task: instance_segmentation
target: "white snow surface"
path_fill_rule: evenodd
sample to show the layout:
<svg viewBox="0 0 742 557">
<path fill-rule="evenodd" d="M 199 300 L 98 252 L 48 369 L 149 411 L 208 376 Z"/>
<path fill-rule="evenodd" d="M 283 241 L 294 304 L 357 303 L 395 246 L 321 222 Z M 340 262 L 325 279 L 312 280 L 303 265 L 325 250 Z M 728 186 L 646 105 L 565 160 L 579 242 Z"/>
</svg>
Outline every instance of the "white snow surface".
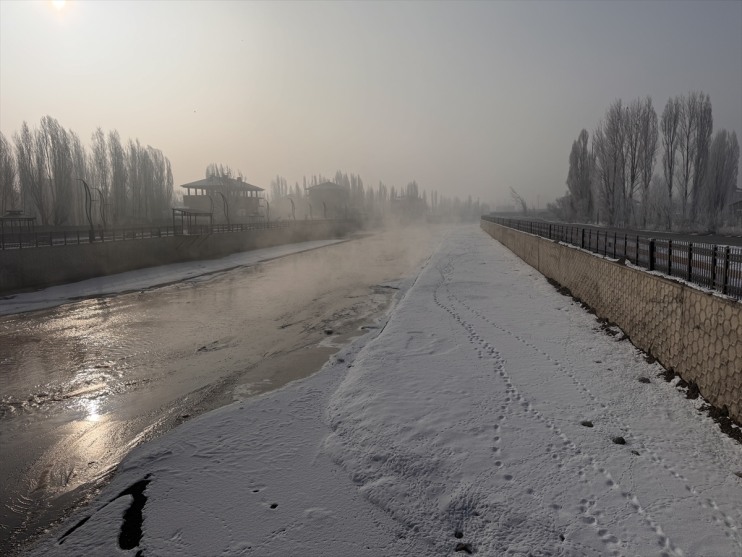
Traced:
<svg viewBox="0 0 742 557">
<path fill-rule="evenodd" d="M 156 287 L 186 280 L 193 280 L 219 272 L 239 267 L 247 266 L 345 241 L 336 239 L 303 242 L 277 246 L 232 254 L 218 259 L 192 261 L 165 265 L 130 271 L 46 288 L 36 291 L 17 294 L 0 298 L 0 315 L 6 315 L 51 308 L 80 299 L 110 295 Z"/>
<path fill-rule="evenodd" d="M 742 556 L 742 477 L 742 449 L 673 386 L 656 376 L 661 371 L 628 342 L 600 331 L 595 317 L 558 292 L 534 270 L 478 229 L 464 227 L 451 230 L 412 284 L 403 285 L 400 300 L 381 328 L 342 350 L 319 373 L 261 397 L 240 401 L 195 419 L 131 453 L 97 501 L 72 519 L 54 536 L 35 549 L 35 555 L 134 555 L 141 550 L 143 556 L 258 555 L 346 556 L 351 555 L 467 555 L 597 556 L 601 555 Z M 117 537 L 132 496 L 115 496 L 147 476 L 140 545 L 128 550 L 119 549 Z M 87 515 L 91 518 L 59 543 L 61 534 Z M 612 442 L 615 436 L 625 437 L 625 446 Z"/>
</svg>

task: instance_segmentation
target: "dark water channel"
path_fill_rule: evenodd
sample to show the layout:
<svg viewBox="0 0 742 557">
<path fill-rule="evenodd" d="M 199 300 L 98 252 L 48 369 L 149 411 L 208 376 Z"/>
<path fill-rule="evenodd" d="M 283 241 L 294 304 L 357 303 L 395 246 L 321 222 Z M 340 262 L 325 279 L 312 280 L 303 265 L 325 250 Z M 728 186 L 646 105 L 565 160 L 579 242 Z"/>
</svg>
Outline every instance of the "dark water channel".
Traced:
<svg viewBox="0 0 742 557">
<path fill-rule="evenodd" d="M 395 292 L 392 282 L 415 272 L 432 249 L 433 241 L 425 230 L 407 230 L 403 232 L 386 232 L 216 275 L 204 281 L 190 281 L 130 294 L 79 301 L 48 310 L 0 317 L 0 502 L 0 555 L 12 554 L 92 497 L 133 447 L 204 411 L 271 389 L 319 369 L 338 347 L 357 335 L 389 306 Z"/>
</svg>

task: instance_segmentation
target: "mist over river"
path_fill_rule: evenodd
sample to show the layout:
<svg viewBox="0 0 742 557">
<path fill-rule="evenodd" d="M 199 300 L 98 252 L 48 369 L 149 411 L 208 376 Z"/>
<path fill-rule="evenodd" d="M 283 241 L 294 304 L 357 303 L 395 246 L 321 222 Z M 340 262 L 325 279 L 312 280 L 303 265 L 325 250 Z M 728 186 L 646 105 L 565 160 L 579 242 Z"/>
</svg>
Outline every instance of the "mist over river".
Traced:
<svg viewBox="0 0 742 557">
<path fill-rule="evenodd" d="M 277 387 L 318 370 L 338 348 L 374 325 L 376 320 L 394 300 L 396 282 L 414 274 L 431 252 L 442 229 L 407 228 L 360 236 L 347 242 L 159 288 L 74 302 L 52 309 L 0 317 L 0 435 L 3 457 L 0 461 L 0 554 L 11 554 L 91 497 L 114 472 L 118 463 L 133 447 L 200 413 Z"/>
</svg>

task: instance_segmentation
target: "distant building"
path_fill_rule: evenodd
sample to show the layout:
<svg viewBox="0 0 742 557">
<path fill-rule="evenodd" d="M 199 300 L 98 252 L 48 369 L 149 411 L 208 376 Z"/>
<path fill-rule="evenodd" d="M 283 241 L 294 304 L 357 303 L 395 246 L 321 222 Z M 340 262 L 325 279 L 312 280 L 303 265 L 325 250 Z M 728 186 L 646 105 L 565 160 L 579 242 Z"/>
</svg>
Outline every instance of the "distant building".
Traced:
<svg viewBox="0 0 742 557">
<path fill-rule="evenodd" d="M 344 219 L 348 213 L 350 200 L 350 193 L 348 187 L 329 182 L 325 182 L 320 184 L 307 188 L 307 195 L 309 203 L 311 207 L 312 218 L 317 219 Z"/>
<path fill-rule="evenodd" d="M 188 210 L 203 213 L 212 213 L 214 222 L 247 222 L 262 218 L 260 207 L 260 201 L 263 197 L 263 188 L 246 183 L 240 178 L 235 179 L 231 178 L 213 176 L 204 179 L 181 185 L 187 191 L 183 196 L 184 207 Z"/>
<path fill-rule="evenodd" d="M 399 195 L 394 197 L 390 198 L 390 211 L 394 218 L 402 222 L 407 222 L 425 219 L 427 211 L 427 202 L 423 197 L 402 195 Z"/>
</svg>

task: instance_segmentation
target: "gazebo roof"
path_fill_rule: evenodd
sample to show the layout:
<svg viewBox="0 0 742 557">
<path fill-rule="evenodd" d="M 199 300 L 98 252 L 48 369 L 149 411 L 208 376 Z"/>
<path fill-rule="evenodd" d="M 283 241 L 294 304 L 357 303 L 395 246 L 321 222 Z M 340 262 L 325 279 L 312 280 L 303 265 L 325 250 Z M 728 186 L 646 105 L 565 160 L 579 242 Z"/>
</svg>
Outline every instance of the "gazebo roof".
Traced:
<svg viewBox="0 0 742 557">
<path fill-rule="evenodd" d="M 257 192 L 264 191 L 264 189 L 254 185 L 245 182 L 240 178 L 236 179 L 224 177 L 211 176 L 211 177 L 180 185 L 183 188 L 198 188 L 208 190 L 221 190 L 228 189 L 232 190 L 253 191 Z"/>
</svg>

